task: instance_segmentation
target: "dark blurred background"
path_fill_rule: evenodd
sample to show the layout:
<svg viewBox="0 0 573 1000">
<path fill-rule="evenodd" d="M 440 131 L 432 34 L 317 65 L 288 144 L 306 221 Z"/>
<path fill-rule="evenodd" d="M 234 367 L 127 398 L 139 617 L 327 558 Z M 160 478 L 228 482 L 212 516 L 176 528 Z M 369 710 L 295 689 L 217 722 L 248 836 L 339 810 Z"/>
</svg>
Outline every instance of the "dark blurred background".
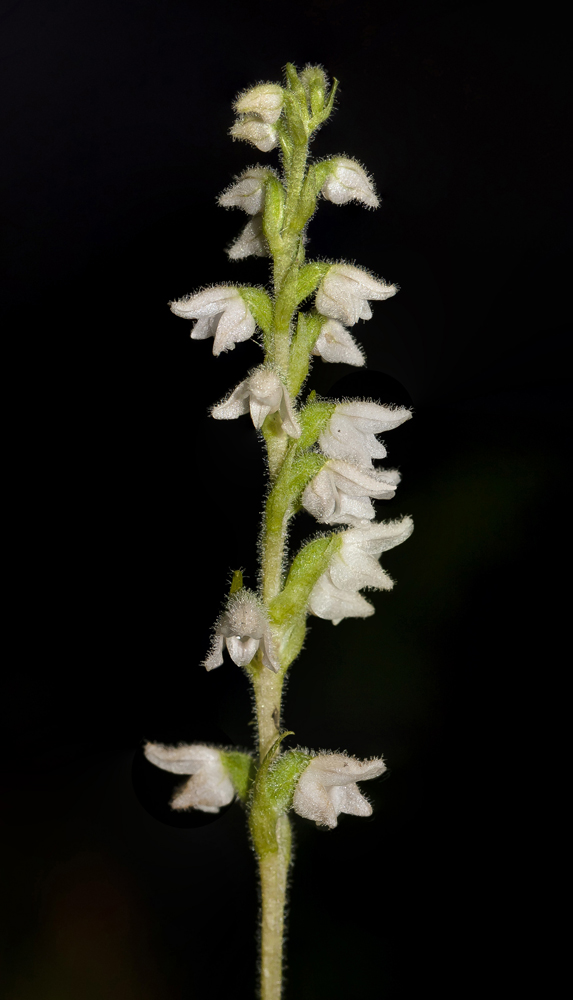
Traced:
<svg viewBox="0 0 573 1000">
<path fill-rule="evenodd" d="M 261 357 L 253 341 L 213 359 L 212 341 L 191 342 L 190 324 L 171 315 L 165 303 L 212 282 L 267 282 L 266 261 L 229 262 L 224 252 L 246 220 L 216 207 L 216 197 L 247 165 L 278 159 L 228 138 L 233 97 L 251 83 L 279 79 L 285 62 L 318 62 L 341 81 L 337 111 L 312 146 L 315 156 L 343 153 L 358 158 L 373 174 L 383 201 L 378 213 L 323 203 L 309 230 L 308 254 L 352 261 L 401 286 L 396 298 L 374 305 L 374 319 L 353 329 L 367 352 L 368 370 L 315 362 L 309 386 L 330 397 L 355 396 L 414 406 L 415 418 L 388 436 L 389 463 L 404 476 L 395 499 L 379 505 L 379 517 L 414 516 L 414 536 L 382 560 L 398 584 L 390 594 L 372 594 L 377 613 L 366 621 L 312 622 L 305 650 L 289 681 L 285 717 L 292 744 L 385 756 L 391 775 L 363 787 L 375 805 L 371 820 L 342 817 L 337 831 L 324 832 L 297 818 L 285 1000 L 345 1000 L 355 996 L 397 1000 L 432 991 L 448 1000 L 495 988 L 551 993 L 542 945 L 549 912 L 541 898 L 553 849 L 547 780 L 554 767 L 562 661 L 565 458 L 571 423 L 566 347 L 571 237 L 570 50 L 564 23 L 546 6 L 537 18 L 494 3 L 379 4 L 373 0 L 201 5 L 190 0 L 11 0 L 1 10 L 3 300 L 11 515 L 5 516 L 6 538 L 16 555 L 7 579 L 15 638 L 6 645 L 3 700 L 3 973 L 7 1000 L 180 1000 L 254 996 L 257 898 L 253 862 L 239 805 L 216 817 L 173 818 L 166 807 L 173 781 L 142 758 L 143 739 L 252 745 L 249 692 L 244 674 L 230 662 L 208 676 L 200 666 L 233 568 L 243 567 L 248 585 L 257 585 L 255 555 L 264 473 L 259 441 L 248 419 L 216 424 L 207 412 Z M 302 516 L 292 535 L 295 546 L 316 526 Z"/>
</svg>

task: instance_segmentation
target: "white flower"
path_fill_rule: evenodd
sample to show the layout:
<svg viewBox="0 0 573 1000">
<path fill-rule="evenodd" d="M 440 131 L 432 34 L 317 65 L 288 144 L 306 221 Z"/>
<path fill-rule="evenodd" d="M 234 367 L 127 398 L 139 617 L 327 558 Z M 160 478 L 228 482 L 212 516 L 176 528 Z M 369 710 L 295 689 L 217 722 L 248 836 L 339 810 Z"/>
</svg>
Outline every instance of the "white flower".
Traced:
<svg viewBox="0 0 573 1000">
<path fill-rule="evenodd" d="M 372 458 L 385 458 L 387 453 L 383 444 L 376 439 L 376 434 L 393 429 L 412 417 L 411 411 L 405 407 L 392 407 L 368 401 L 355 400 L 338 404 L 327 426 L 318 439 L 319 445 L 324 454 L 331 458 L 338 458 L 357 463 L 364 468 L 373 468 Z"/>
<path fill-rule="evenodd" d="M 323 753 L 314 757 L 299 778 L 293 797 L 293 808 L 298 815 L 316 822 L 318 826 L 337 827 L 337 816 L 342 813 L 358 816 L 370 816 L 373 809 L 358 787 L 357 782 L 378 777 L 387 769 L 382 757 L 363 762 L 340 753 Z"/>
<path fill-rule="evenodd" d="M 219 197 L 218 204 L 223 207 L 239 207 L 252 216 L 263 212 L 265 197 L 265 180 L 271 172 L 269 169 L 259 166 L 255 166 L 243 172 L 231 186 Z"/>
<path fill-rule="evenodd" d="M 145 757 L 153 764 L 169 772 L 191 776 L 188 781 L 177 789 L 170 803 L 173 809 L 186 809 L 193 808 L 209 813 L 218 813 L 220 808 L 232 802 L 235 796 L 235 790 L 231 779 L 222 762 L 220 751 L 215 748 L 200 744 L 182 745 L 170 747 L 155 743 L 147 743 L 144 748 Z"/>
<path fill-rule="evenodd" d="M 232 259 L 241 259 L 250 255 L 261 256 L 269 256 L 269 251 L 263 230 L 263 219 L 262 214 L 257 214 L 250 219 L 237 239 L 228 251 L 228 256 Z"/>
<path fill-rule="evenodd" d="M 262 367 L 257 369 L 245 380 L 238 385 L 228 399 L 214 406 L 210 414 L 216 419 L 234 419 L 250 411 L 254 426 L 259 430 L 268 414 L 278 412 L 281 420 L 283 430 L 291 437 L 298 438 L 301 433 L 288 392 L 276 373 L 271 369 Z"/>
<path fill-rule="evenodd" d="M 329 319 L 321 327 L 321 331 L 312 351 L 312 355 L 321 356 L 325 362 L 338 363 L 345 363 L 356 366 L 362 366 L 366 363 L 363 352 L 347 329 L 337 320 Z"/>
<path fill-rule="evenodd" d="M 352 326 L 360 319 L 370 319 L 372 315 L 368 300 L 384 300 L 396 294 L 397 287 L 376 279 L 363 270 L 348 264 L 336 264 L 331 266 L 318 288 L 315 300 L 316 310 L 324 316 L 335 319 L 348 326 Z"/>
<path fill-rule="evenodd" d="M 378 563 L 381 553 L 405 541 L 413 531 L 413 522 L 409 516 L 399 521 L 384 522 L 349 529 L 341 535 L 342 545 L 332 558 L 326 571 L 318 580 L 311 593 L 309 601 L 309 610 L 318 617 L 332 621 L 336 625 L 345 617 L 367 617 L 374 613 L 374 607 L 357 592 L 366 587 L 384 590 L 392 589 L 394 582 Z"/>
<path fill-rule="evenodd" d="M 235 138 L 241 140 L 248 141 L 261 151 L 268 152 L 277 146 L 278 142 L 277 132 L 274 126 L 254 117 L 247 116 L 236 122 L 231 129 L 231 135 Z"/>
<path fill-rule="evenodd" d="M 391 499 L 395 494 L 395 488 L 401 477 L 395 469 L 369 473 L 343 460 L 336 459 L 327 461 L 321 470 L 307 486 L 302 495 L 302 504 L 321 524 L 345 524 L 358 525 L 374 518 L 375 512 L 370 497 L 378 499 Z"/>
<path fill-rule="evenodd" d="M 236 343 L 249 339 L 255 331 L 255 321 L 247 305 L 237 288 L 232 286 L 217 286 L 169 303 L 170 309 L 175 315 L 189 319 L 198 319 L 191 333 L 191 338 L 200 340 L 214 337 L 213 353 L 216 357 L 222 352 L 234 349 Z"/>
<path fill-rule="evenodd" d="M 274 124 L 278 119 L 282 111 L 284 96 L 283 90 L 278 84 L 264 83 L 250 89 L 239 96 L 234 105 L 235 111 L 240 114 L 256 115 L 263 123 Z"/>
<path fill-rule="evenodd" d="M 225 643 L 232 660 L 239 666 L 247 666 L 260 648 L 263 665 L 276 673 L 280 668 L 267 615 L 263 607 L 252 592 L 246 589 L 242 589 L 229 598 L 228 607 L 216 623 L 214 641 L 209 655 L 203 665 L 209 671 L 223 664 L 223 646 Z"/>
<path fill-rule="evenodd" d="M 361 202 L 369 207 L 375 208 L 379 206 L 379 201 L 375 193 L 373 183 L 363 168 L 356 161 L 340 157 L 333 160 L 333 171 L 327 178 L 322 188 L 322 194 L 328 200 L 336 204 L 344 204 L 354 200 Z"/>
</svg>

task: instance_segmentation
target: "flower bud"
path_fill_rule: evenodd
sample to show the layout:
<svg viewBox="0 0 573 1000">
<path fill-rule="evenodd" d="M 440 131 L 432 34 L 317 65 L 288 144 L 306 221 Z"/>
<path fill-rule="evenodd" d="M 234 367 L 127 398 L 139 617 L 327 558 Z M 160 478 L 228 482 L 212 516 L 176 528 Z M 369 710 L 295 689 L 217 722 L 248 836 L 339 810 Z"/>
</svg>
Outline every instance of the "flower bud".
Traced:
<svg viewBox="0 0 573 1000">
<path fill-rule="evenodd" d="M 235 111 L 240 114 L 256 115 L 263 123 L 274 124 L 280 116 L 282 110 L 284 97 L 283 90 L 278 84 L 266 83 L 254 87 L 240 95 L 234 105 Z"/>
<path fill-rule="evenodd" d="M 322 187 L 322 193 L 325 199 L 337 204 L 345 204 L 351 201 L 358 201 L 369 207 L 375 208 L 379 207 L 379 201 L 375 193 L 373 183 L 363 168 L 355 160 L 339 157 L 332 161 L 333 168 Z"/>
</svg>

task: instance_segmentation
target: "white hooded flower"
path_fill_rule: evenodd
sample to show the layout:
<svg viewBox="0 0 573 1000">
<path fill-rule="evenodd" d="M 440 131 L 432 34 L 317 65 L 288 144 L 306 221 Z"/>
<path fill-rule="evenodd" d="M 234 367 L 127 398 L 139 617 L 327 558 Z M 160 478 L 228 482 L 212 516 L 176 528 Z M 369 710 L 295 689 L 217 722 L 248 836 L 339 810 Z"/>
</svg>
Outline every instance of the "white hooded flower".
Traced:
<svg viewBox="0 0 573 1000">
<path fill-rule="evenodd" d="M 375 208 L 379 206 L 379 201 L 376 195 L 372 181 L 364 169 L 355 160 L 339 157 L 333 161 L 333 169 L 327 178 L 322 188 L 322 194 L 328 200 L 336 204 L 344 204 L 354 200 L 360 202 L 369 207 Z"/>
<path fill-rule="evenodd" d="M 262 367 L 257 369 L 246 379 L 238 385 L 229 398 L 213 407 L 210 414 L 216 419 L 233 419 L 250 412 L 255 427 L 259 430 L 269 413 L 279 412 L 283 430 L 294 439 L 300 437 L 301 431 L 297 421 L 288 391 L 276 373 L 271 369 Z"/>
<path fill-rule="evenodd" d="M 241 259 L 250 255 L 261 256 L 269 256 L 269 248 L 263 232 L 263 218 L 262 214 L 257 214 L 250 219 L 247 223 L 239 236 L 228 251 L 228 256 L 232 259 Z"/>
<path fill-rule="evenodd" d="M 231 803 L 235 796 L 235 790 L 231 779 L 222 762 L 220 750 L 201 744 L 182 745 L 170 747 L 155 743 L 147 743 L 144 748 L 145 757 L 153 764 L 172 773 L 192 776 L 177 789 L 170 803 L 172 808 L 180 810 L 194 808 L 207 813 L 217 813 L 222 807 Z"/>
<path fill-rule="evenodd" d="M 293 797 L 293 808 L 298 815 L 311 820 L 322 826 L 333 828 L 337 826 L 337 816 L 342 813 L 358 816 L 370 816 L 373 809 L 358 787 L 357 782 L 378 777 L 387 769 L 382 758 L 363 761 L 337 753 L 323 753 L 314 757 L 299 778 Z"/>
<path fill-rule="evenodd" d="M 271 172 L 269 169 L 259 166 L 255 166 L 243 172 L 237 179 L 218 199 L 218 204 L 223 207 L 238 207 L 250 215 L 256 215 L 263 212 L 265 199 L 265 181 Z"/>
<path fill-rule="evenodd" d="M 397 287 L 373 278 L 368 272 L 348 264 L 333 264 L 318 287 L 315 300 L 316 309 L 322 315 L 337 320 L 348 326 L 352 326 L 360 319 L 371 319 L 372 313 L 367 300 L 384 300 L 396 294 Z"/>
<path fill-rule="evenodd" d="M 305 489 L 302 496 L 302 505 L 322 524 L 344 524 L 359 525 L 374 518 L 375 511 L 370 498 L 389 499 L 395 495 L 395 488 L 401 478 L 397 470 L 386 470 L 378 472 L 367 472 L 343 460 L 334 459 L 328 461 Z"/>
<path fill-rule="evenodd" d="M 234 138 L 246 141 L 252 144 L 262 152 L 269 152 L 278 145 L 278 135 L 275 127 L 255 117 L 246 116 L 236 122 L 231 129 L 231 134 Z"/>
<path fill-rule="evenodd" d="M 279 118 L 283 107 L 284 93 L 279 84 L 265 83 L 256 86 L 241 94 L 235 102 L 234 108 L 237 113 L 257 116 L 263 123 L 274 124 Z"/>
<path fill-rule="evenodd" d="M 329 318 L 321 327 L 321 331 L 312 351 L 313 355 L 322 357 L 324 361 L 334 363 L 344 363 L 356 366 L 362 366 L 366 363 L 363 352 L 347 329 L 339 321 Z"/>
<path fill-rule="evenodd" d="M 222 352 L 234 349 L 235 344 L 249 339 L 255 331 L 255 321 L 247 305 L 237 288 L 232 286 L 217 286 L 169 303 L 170 309 L 174 314 L 183 318 L 197 320 L 191 332 L 191 338 L 201 340 L 214 336 L 213 353 L 216 357 Z"/>
<path fill-rule="evenodd" d="M 392 407 L 368 401 L 354 400 L 337 404 L 334 412 L 327 426 L 318 439 L 319 445 L 324 454 L 331 458 L 337 458 L 356 463 L 364 468 L 373 468 L 372 458 L 385 458 L 387 453 L 383 444 L 376 439 L 376 434 L 391 430 L 412 417 L 411 411 L 405 407 Z"/>
<path fill-rule="evenodd" d="M 259 649 L 263 665 L 276 673 L 280 667 L 267 615 L 263 607 L 252 592 L 246 589 L 242 589 L 229 598 L 228 607 L 216 623 L 214 641 L 209 655 L 203 665 L 209 671 L 223 664 L 223 645 L 225 644 L 232 659 L 238 666 L 248 666 Z"/>
<path fill-rule="evenodd" d="M 357 592 L 366 587 L 382 590 L 391 590 L 394 582 L 378 562 L 381 553 L 405 541 L 413 531 L 413 523 L 411 517 L 405 517 L 399 521 L 377 523 L 349 529 L 341 535 L 342 545 L 333 556 L 325 573 L 319 578 L 310 595 L 309 610 L 318 617 L 332 621 L 337 625 L 344 617 L 367 617 L 374 613 L 374 607 Z"/>
</svg>

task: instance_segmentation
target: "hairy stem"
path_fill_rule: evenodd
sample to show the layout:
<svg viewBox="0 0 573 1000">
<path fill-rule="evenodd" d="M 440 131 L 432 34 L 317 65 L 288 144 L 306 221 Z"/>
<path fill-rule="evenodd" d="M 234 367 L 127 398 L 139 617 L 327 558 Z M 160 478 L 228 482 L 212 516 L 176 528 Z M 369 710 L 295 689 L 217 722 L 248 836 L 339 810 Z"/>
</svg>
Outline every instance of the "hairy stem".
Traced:
<svg viewBox="0 0 573 1000">
<path fill-rule="evenodd" d="M 284 913 L 286 897 L 287 877 L 290 855 L 291 830 L 288 817 L 282 815 L 277 822 L 277 832 L 278 850 L 259 858 L 262 915 L 261 920 L 261 945 L 260 994 L 261 1000 L 280 1000 L 282 991 L 282 965 L 284 930 Z"/>
</svg>

